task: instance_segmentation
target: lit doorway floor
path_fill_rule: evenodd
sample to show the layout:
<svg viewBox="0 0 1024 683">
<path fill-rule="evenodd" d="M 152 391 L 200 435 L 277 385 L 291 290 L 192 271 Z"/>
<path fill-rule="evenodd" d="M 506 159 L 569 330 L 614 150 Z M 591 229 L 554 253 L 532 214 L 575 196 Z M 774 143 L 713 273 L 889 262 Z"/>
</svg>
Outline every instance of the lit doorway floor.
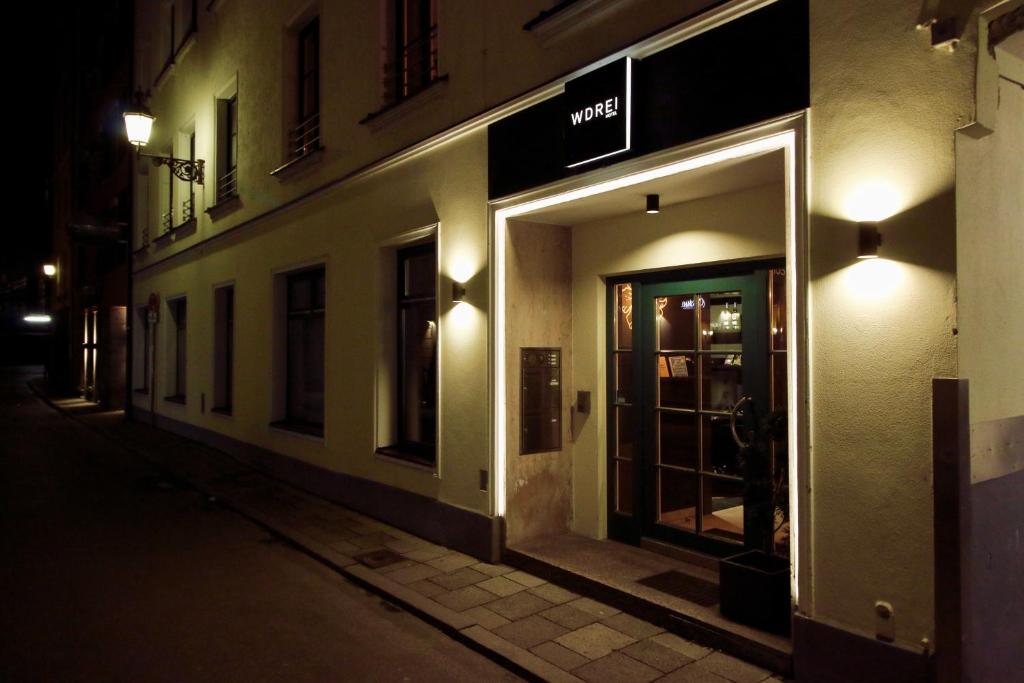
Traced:
<svg viewBox="0 0 1024 683">
<path fill-rule="evenodd" d="M 777 671 L 790 669 L 792 646 L 788 638 L 768 633 L 730 621 L 721 615 L 717 604 L 703 605 L 640 583 L 650 577 L 668 572 L 678 572 L 701 582 L 718 583 L 718 574 L 714 561 L 688 562 L 645 549 L 611 541 L 600 541 L 573 534 L 562 534 L 529 541 L 506 549 L 505 561 L 580 594 L 589 596 L 683 636 Z"/>
</svg>

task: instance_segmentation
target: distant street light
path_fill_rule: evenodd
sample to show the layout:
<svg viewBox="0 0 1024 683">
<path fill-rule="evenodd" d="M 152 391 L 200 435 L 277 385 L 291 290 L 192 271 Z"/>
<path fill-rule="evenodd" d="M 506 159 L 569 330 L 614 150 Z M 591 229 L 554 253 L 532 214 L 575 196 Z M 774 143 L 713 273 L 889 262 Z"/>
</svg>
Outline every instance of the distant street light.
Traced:
<svg viewBox="0 0 1024 683">
<path fill-rule="evenodd" d="M 49 277 L 53 277 L 56 273 L 56 265 L 47 263 L 42 266 L 42 269 L 45 276 Z"/>
<path fill-rule="evenodd" d="M 24 316 L 23 321 L 33 324 L 43 324 L 50 323 L 52 320 L 51 316 L 47 314 L 32 314 Z"/>
</svg>

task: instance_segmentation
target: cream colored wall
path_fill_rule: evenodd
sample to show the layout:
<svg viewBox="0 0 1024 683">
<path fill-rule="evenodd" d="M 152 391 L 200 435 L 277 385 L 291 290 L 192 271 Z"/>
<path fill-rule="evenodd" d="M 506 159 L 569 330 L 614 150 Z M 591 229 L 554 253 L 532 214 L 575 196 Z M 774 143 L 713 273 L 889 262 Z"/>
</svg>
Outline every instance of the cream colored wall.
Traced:
<svg viewBox="0 0 1024 683">
<path fill-rule="evenodd" d="M 970 29 L 955 53 L 931 48 L 929 30 L 916 31 L 921 2 L 870 1 L 810 3 L 811 64 L 810 213 L 811 482 L 813 595 L 800 598 L 814 617 L 873 637 L 875 600 L 887 600 L 894 606 L 897 643 L 918 648 L 922 637 L 933 639 L 933 575 L 931 461 L 931 377 L 957 375 L 955 328 L 955 237 L 953 130 L 969 121 L 975 48 Z M 881 260 L 856 262 L 856 218 L 883 218 Z"/>
<path fill-rule="evenodd" d="M 140 306 L 152 291 L 166 296 L 184 293 L 189 297 L 188 405 L 180 406 L 161 400 L 168 392 L 165 373 L 158 368 L 157 412 L 323 467 L 393 485 L 485 514 L 489 512 L 488 493 L 479 490 L 478 470 L 489 470 L 486 300 L 486 178 L 476 170 L 486 165 L 486 133 L 481 131 L 426 156 L 302 205 L 137 275 L 134 301 Z M 375 458 L 375 395 L 381 251 L 400 233 L 438 221 L 441 283 L 438 295 L 441 403 L 438 474 Z M 271 419 L 274 309 L 274 274 L 322 259 L 327 267 L 325 436 L 322 442 L 268 428 Z M 213 286 L 230 280 L 235 282 L 235 409 L 231 418 L 209 413 L 213 394 Z M 453 275 L 467 282 L 467 302 L 453 309 L 449 296 Z M 163 367 L 167 361 L 164 330 L 156 358 Z M 200 413 L 200 392 L 205 392 L 207 413 Z M 148 409 L 148 398 L 135 403 Z M 159 323 L 166 330 L 166 314 Z"/>
<path fill-rule="evenodd" d="M 1024 90 L 1019 84 L 1024 81 L 1024 32 L 1018 32 L 990 53 L 980 51 L 977 75 L 977 123 L 957 134 L 957 236 L 959 375 L 970 381 L 970 418 L 973 423 L 1024 415 L 1024 363 L 1017 361 L 1024 347 L 1024 318 L 1020 292 L 1024 292 L 1024 179 Z M 1005 2 L 979 22 L 982 39 L 987 39 L 988 22 L 1024 2 Z"/>
<path fill-rule="evenodd" d="M 180 129 L 195 122 L 197 158 L 205 159 L 208 179 L 196 202 L 199 221 L 197 234 L 140 257 L 147 262 L 178 251 L 358 169 L 599 58 L 713 4 L 710 0 L 637 0 L 546 47 L 521 26 L 551 5 L 547 0 L 506 3 L 453 1 L 439 2 L 439 71 L 450 79 L 371 125 L 359 123 L 365 116 L 381 108 L 381 3 L 238 0 L 217 3 L 212 11 L 198 6 L 198 32 L 164 78 L 156 81 L 167 55 L 157 52 L 165 26 L 166 4 L 158 0 L 145 0 L 137 6 L 137 83 L 152 95 L 149 105 L 156 117 L 150 151 L 166 151 Z M 284 178 L 268 175 L 285 162 L 285 130 L 295 123 L 290 116 L 293 82 L 292 34 L 309 16 L 320 15 L 321 53 L 321 134 L 325 152 L 316 160 Z M 215 97 L 237 77 L 238 90 L 239 146 L 238 175 L 240 208 L 214 221 L 204 211 L 216 202 Z M 157 179 L 167 170 L 150 170 L 150 186 L 137 203 L 137 227 L 148 224 L 151 238 L 160 233 Z"/>
<path fill-rule="evenodd" d="M 606 359 L 606 276 L 762 257 L 782 257 L 785 253 L 785 213 L 783 185 L 773 184 L 664 207 L 657 216 L 639 213 L 600 220 L 573 226 L 573 364 L 572 373 L 574 390 L 591 390 L 592 406 L 590 417 L 584 422 L 573 448 L 573 531 L 597 538 L 605 538 L 607 527 L 606 436 L 607 432 Z"/>
</svg>

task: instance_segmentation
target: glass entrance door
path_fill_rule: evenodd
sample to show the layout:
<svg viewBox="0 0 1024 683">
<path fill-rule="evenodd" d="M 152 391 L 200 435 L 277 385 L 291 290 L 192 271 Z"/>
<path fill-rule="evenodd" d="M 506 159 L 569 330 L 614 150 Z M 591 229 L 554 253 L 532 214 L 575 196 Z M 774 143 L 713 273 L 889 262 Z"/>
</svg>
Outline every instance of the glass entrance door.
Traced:
<svg viewBox="0 0 1024 683">
<path fill-rule="evenodd" d="M 769 407 L 770 339 L 768 280 L 767 270 L 748 274 L 686 281 L 654 282 L 635 281 L 612 285 L 614 307 L 611 333 L 609 475 L 611 493 L 609 535 L 635 544 L 642 535 L 716 554 L 732 552 L 745 543 L 745 487 L 737 445 L 730 426 L 730 413 L 743 396 L 749 396 L 756 407 Z"/>
</svg>

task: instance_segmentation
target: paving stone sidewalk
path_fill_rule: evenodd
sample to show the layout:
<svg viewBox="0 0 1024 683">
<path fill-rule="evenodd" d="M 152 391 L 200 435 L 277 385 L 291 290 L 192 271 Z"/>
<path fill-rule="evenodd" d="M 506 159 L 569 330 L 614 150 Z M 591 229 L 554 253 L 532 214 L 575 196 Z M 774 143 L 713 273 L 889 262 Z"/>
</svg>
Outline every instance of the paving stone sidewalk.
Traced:
<svg viewBox="0 0 1024 683">
<path fill-rule="evenodd" d="M 701 683 L 749 683 L 784 680 L 753 665 L 673 635 L 656 626 L 503 564 L 490 564 L 423 539 L 297 489 L 247 467 L 222 452 L 139 423 L 126 423 L 114 413 L 82 413 L 73 416 L 201 491 L 278 534 L 339 573 L 371 589 L 527 675 L 550 681 L 673 681 Z"/>
</svg>

